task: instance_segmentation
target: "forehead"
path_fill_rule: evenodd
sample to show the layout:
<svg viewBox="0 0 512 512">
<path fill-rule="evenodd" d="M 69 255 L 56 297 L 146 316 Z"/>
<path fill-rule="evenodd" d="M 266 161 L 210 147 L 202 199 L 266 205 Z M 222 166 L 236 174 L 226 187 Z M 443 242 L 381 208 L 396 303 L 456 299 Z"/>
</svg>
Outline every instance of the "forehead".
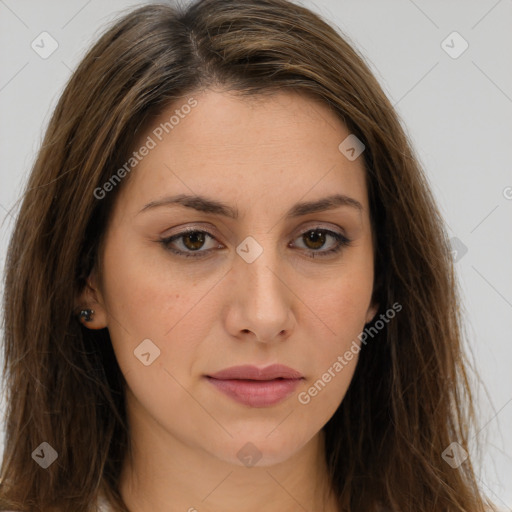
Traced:
<svg viewBox="0 0 512 512">
<path fill-rule="evenodd" d="M 227 92 L 208 90 L 189 95 L 167 107 L 160 115 L 149 123 L 134 147 L 135 151 L 145 145 L 151 148 L 132 171 L 124 194 L 138 208 L 167 194 L 205 195 L 228 199 L 236 197 L 239 211 L 242 216 L 248 207 L 259 202 L 264 205 L 312 200 L 336 193 L 355 197 L 367 209 L 364 162 L 362 157 L 350 161 L 339 149 L 339 144 L 351 134 L 339 117 L 320 101 L 296 92 L 278 92 L 271 95 L 243 97 Z"/>
</svg>

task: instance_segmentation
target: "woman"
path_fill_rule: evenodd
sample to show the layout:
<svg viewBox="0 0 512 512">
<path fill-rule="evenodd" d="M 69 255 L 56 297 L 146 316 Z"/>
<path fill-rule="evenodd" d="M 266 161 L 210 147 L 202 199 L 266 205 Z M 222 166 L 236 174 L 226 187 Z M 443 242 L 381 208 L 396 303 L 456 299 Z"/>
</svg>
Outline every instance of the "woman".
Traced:
<svg viewBox="0 0 512 512">
<path fill-rule="evenodd" d="M 53 511 L 117 510 L 122 511 L 207 510 L 438 511 L 481 511 L 485 509 L 467 451 L 473 411 L 462 350 L 457 288 L 443 221 L 395 112 L 363 60 L 333 28 L 307 9 L 282 0 L 202 0 L 182 9 L 157 4 L 136 9 L 114 24 L 90 50 L 70 80 L 55 111 L 29 181 L 9 249 L 5 282 L 5 378 L 8 404 L 0 508 Z"/>
</svg>

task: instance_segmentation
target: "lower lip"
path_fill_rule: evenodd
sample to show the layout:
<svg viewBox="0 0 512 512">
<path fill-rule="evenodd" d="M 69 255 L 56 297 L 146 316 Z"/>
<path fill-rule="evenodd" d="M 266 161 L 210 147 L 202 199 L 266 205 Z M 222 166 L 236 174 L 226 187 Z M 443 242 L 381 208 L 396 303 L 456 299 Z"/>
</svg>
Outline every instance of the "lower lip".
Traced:
<svg viewBox="0 0 512 512">
<path fill-rule="evenodd" d="M 302 379 L 278 379 L 262 381 L 231 379 L 215 379 L 211 377 L 206 377 L 217 389 L 238 402 L 253 407 L 266 407 L 274 405 L 280 402 L 292 394 Z"/>
</svg>

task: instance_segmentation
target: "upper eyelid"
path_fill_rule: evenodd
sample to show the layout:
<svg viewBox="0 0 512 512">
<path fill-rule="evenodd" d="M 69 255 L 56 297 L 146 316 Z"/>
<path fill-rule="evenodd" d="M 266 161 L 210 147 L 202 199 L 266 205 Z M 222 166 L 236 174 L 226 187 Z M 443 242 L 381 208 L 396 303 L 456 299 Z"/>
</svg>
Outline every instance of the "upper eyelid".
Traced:
<svg viewBox="0 0 512 512">
<path fill-rule="evenodd" d="M 342 227 L 339 226 L 325 225 L 320 221 L 319 221 L 293 231 L 289 236 L 293 236 L 292 234 L 296 234 L 295 237 L 306 232 L 317 229 L 319 230 L 330 231 L 341 235 L 347 237 L 347 235 Z M 177 232 L 169 235 L 163 236 L 162 239 L 168 239 L 174 237 L 178 237 L 185 234 L 192 232 L 204 232 L 213 238 L 217 240 L 217 235 L 213 232 L 216 230 L 212 230 L 207 227 L 199 226 L 188 226 Z"/>
<path fill-rule="evenodd" d="M 220 243 L 216 236 L 209 231 L 205 228 L 193 227 L 188 227 L 177 233 L 167 236 L 161 238 L 161 241 L 166 242 L 173 242 L 179 239 L 189 233 L 194 233 L 199 232 L 207 234 L 211 238 L 217 242 Z M 316 224 L 309 227 L 301 228 L 294 236 L 293 240 L 302 234 L 315 230 L 324 231 L 329 235 L 329 231 L 330 232 L 334 233 L 329 236 L 340 236 L 348 242 L 352 242 L 345 233 L 340 233 L 334 229 Z M 209 252 L 210 250 L 203 251 L 196 251 L 199 252 Z"/>
</svg>

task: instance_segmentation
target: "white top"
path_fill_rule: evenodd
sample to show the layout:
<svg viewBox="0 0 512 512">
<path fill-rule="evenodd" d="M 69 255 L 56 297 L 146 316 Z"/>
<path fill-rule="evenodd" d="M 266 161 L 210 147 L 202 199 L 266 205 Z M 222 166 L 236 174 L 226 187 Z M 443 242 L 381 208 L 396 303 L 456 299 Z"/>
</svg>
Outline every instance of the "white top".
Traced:
<svg viewBox="0 0 512 512">
<path fill-rule="evenodd" d="M 98 512 L 112 512 L 112 509 L 109 504 L 105 497 L 103 495 L 99 495 L 97 501 L 97 508 Z"/>
<path fill-rule="evenodd" d="M 112 512 L 112 509 L 104 496 L 102 496 L 102 495 L 98 497 L 96 505 L 97 509 L 97 512 Z M 13 511 L 7 510 L 9 511 L 0 511 L 1 512 L 16 512 L 18 511 Z"/>
</svg>

